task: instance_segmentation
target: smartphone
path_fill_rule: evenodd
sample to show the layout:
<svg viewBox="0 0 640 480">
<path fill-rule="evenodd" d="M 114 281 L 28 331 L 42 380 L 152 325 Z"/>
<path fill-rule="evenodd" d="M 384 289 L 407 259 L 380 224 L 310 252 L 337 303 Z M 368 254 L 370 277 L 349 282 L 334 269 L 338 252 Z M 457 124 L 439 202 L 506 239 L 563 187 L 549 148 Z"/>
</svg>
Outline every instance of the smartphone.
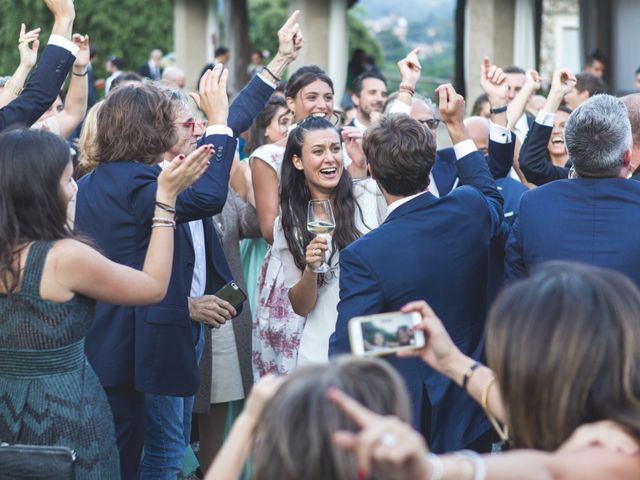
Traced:
<svg viewBox="0 0 640 480">
<path fill-rule="evenodd" d="M 423 321 L 418 311 L 405 314 L 398 312 L 393 312 L 368 316 L 353 317 L 348 324 L 351 349 L 355 355 L 366 356 L 375 356 L 391 354 L 403 350 L 418 349 L 425 346 L 424 331 L 412 329 Z"/>
<path fill-rule="evenodd" d="M 230 281 L 213 295 L 229 303 L 237 310 L 247 298 L 246 295 L 234 281 Z"/>
</svg>

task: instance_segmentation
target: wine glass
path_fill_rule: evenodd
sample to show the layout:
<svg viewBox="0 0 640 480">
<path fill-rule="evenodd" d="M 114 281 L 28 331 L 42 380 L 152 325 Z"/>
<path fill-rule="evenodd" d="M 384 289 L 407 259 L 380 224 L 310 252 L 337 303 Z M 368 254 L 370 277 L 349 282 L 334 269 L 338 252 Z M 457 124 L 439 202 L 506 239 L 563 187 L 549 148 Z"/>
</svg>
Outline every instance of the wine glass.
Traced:
<svg viewBox="0 0 640 480">
<path fill-rule="evenodd" d="M 335 221 L 330 200 L 311 200 L 308 205 L 307 228 L 309 232 L 327 239 L 330 247 L 331 245 L 331 234 L 335 228 Z M 322 264 L 311 271 L 316 273 L 325 273 L 329 271 L 330 267 L 324 258 Z"/>
</svg>

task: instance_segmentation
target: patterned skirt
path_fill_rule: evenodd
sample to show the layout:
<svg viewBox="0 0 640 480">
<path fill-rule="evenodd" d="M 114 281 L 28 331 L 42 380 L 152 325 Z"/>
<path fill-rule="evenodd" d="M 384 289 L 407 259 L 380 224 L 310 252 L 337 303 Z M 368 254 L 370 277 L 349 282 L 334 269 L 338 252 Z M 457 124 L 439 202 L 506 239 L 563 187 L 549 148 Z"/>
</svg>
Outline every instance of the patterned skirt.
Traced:
<svg viewBox="0 0 640 480">
<path fill-rule="evenodd" d="M 257 292 L 257 304 L 253 314 L 252 343 L 252 361 L 254 381 L 270 373 L 282 375 L 293 372 L 297 364 L 298 350 L 305 322 L 305 318 L 298 315 L 294 312 L 288 297 L 288 291 L 284 284 L 283 268 L 279 259 L 269 249 L 263 262 L 258 281 Z"/>
</svg>

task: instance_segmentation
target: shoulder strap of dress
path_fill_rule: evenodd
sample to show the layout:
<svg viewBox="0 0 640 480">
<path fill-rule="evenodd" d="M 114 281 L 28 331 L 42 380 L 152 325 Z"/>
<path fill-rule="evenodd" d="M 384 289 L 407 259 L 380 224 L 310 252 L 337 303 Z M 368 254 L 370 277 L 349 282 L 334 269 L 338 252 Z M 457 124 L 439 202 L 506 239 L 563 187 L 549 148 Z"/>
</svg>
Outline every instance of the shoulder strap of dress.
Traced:
<svg viewBox="0 0 640 480">
<path fill-rule="evenodd" d="M 49 252 L 54 243 L 53 241 L 36 241 L 31 244 L 26 259 L 21 292 L 39 296 L 41 279 L 46 259 Z"/>
</svg>

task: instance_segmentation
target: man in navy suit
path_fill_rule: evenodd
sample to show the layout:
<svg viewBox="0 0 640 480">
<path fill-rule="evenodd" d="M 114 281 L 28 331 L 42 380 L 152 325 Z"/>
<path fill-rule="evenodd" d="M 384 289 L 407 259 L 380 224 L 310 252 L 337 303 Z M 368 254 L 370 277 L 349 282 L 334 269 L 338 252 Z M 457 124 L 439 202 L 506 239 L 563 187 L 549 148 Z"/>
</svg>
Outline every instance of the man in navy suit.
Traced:
<svg viewBox="0 0 640 480">
<path fill-rule="evenodd" d="M 201 81 L 200 107 L 206 112 L 209 125 L 203 135 L 203 142 L 214 146 L 215 153 L 205 174 L 178 197 L 176 205 L 178 228 L 175 237 L 173 267 L 167 295 L 160 304 L 136 308 L 97 303 L 96 317 L 86 337 L 86 353 L 106 392 L 114 415 L 123 478 L 136 478 L 143 443 L 146 395 L 182 397 L 183 412 L 189 408 L 184 398 L 195 394 L 199 383 L 197 347 L 201 334 L 200 325 L 193 325 L 188 299 L 197 283 L 199 293 L 214 293 L 231 278 L 221 247 L 209 219 L 222 210 L 227 195 L 230 169 L 238 135 L 249 127 L 274 91 L 273 78 L 256 75 L 237 97 L 227 112 L 226 103 L 220 101 L 220 86 L 223 66 L 219 65 Z M 127 144 L 115 149 L 99 130 L 96 143 L 112 149 L 119 157 L 106 159 L 91 173 L 79 181 L 76 224 L 80 231 L 92 237 L 110 259 L 137 268 L 142 265 L 149 238 L 159 166 L 144 165 L 131 152 L 148 153 L 148 146 Z M 158 447 L 162 452 L 152 446 L 149 461 L 157 466 L 157 454 L 167 468 L 142 469 L 141 474 L 146 478 L 176 478 L 185 448 L 185 423 L 170 422 L 160 423 L 165 411 L 155 411 L 156 427 L 147 437 L 161 442 L 172 441 Z M 162 111 L 153 104 L 153 86 L 142 84 L 116 90 L 105 101 L 105 115 L 98 119 L 106 124 L 131 121 L 131 115 L 119 115 L 116 102 L 137 110 L 142 109 L 141 118 L 158 118 Z M 295 12 L 279 32 L 280 46 L 268 69 L 277 75 L 298 55 L 302 42 L 299 27 L 295 27 Z M 171 117 L 176 129 L 199 128 L 195 125 L 186 125 L 183 117 Z M 188 223 L 195 221 L 203 227 L 195 240 Z M 204 243 L 205 253 L 203 260 L 201 245 L 196 246 L 199 238 Z M 160 402 L 150 402 L 157 409 Z"/>
<path fill-rule="evenodd" d="M 565 128 L 565 141 L 577 178 L 553 181 L 526 193 L 522 196 L 519 213 L 512 229 L 506 246 L 505 269 L 507 279 L 524 277 L 539 263 L 549 260 L 566 260 L 579 261 L 620 271 L 640 285 L 640 258 L 637 254 L 637 237 L 631 229 L 640 221 L 640 183 L 629 179 L 632 150 L 632 134 L 626 108 L 621 100 L 608 95 L 596 95 L 585 102 L 570 115 Z"/>
<path fill-rule="evenodd" d="M 417 121 L 404 114 L 389 115 L 365 134 L 364 147 L 373 177 L 377 182 L 389 206 L 387 219 L 382 225 L 349 245 L 340 255 L 340 298 L 336 328 L 330 339 L 330 355 L 350 351 L 347 330 L 348 321 L 355 316 L 395 311 L 411 301 L 426 300 L 443 320 L 457 345 L 470 356 L 479 360 L 482 353 L 490 240 L 498 233 L 502 218 L 502 200 L 483 156 L 468 137 L 463 125 L 464 100 L 449 84 L 438 88 L 441 117 L 445 122 L 454 145 L 457 169 L 463 185 L 439 199 L 426 190 L 435 157 L 435 142 L 432 135 Z M 478 440 L 486 436 L 490 428 L 481 408 L 462 390 L 419 360 L 390 357 L 390 361 L 404 377 L 412 402 L 415 427 L 426 432 L 432 451 L 444 452 L 477 445 Z"/>
<path fill-rule="evenodd" d="M 56 99 L 71 67 L 79 48 L 71 40 L 72 27 L 75 16 L 73 0 L 50 0 L 47 4 L 54 17 L 54 23 L 51 36 L 38 64 L 31 77 L 21 94 L 6 106 L 0 110 L 0 132 L 8 127 L 17 125 L 29 127 L 34 123 L 46 112 Z"/>
</svg>

